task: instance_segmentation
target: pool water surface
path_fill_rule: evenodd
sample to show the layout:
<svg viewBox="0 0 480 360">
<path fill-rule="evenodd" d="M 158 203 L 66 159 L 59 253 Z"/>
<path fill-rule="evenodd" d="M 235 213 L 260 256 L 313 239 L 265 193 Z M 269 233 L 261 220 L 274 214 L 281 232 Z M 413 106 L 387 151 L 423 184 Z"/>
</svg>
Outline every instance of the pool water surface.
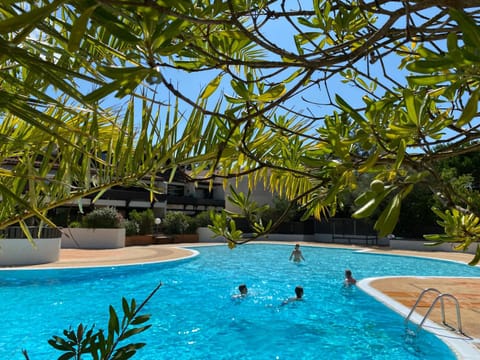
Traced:
<svg viewBox="0 0 480 360">
<path fill-rule="evenodd" d="M 407 257 L 371 254 L 349 250 L 302 246 L 305 263 L 295 264 L 288 260 L 293 247 L 289 245 L 248 244 L 230 251 L 226 245 L 192 248 L 200 252 L 198 256 L 189 259 L 165 263 L 84 269 L 26 270 L 4 270 L 0 272 L 0 305 L 2 309 L 2 329 L 0 333 L 0 359 L 24 359 L 21 350 L 26 348 L 31 360 L 57 359 L 61 354 L 48 345 L 48 340 L 70 326 L 75 327 L 81 322 L 85 325 L 106 328 L 108 320 L 108 307 L 111 303 L 121 316 L 121 297 L 135 298 L 140 304 L 161 280 L 164 284 L 146 306 L 143 313 L 151 314 L 151 328 L 130 340 L 147 342 L 147 346 L 139 350 L 134 359 L 285 359 L 436 359 L 456 359 L 451 350 L 433 334 L 423 330 L 415 337 L 406 336 L 403 318 L 356 287 L 343 288 L 344 269 L 350 268 L 357 279 L 381 276 L 480 276 L 480 269 L 453 262 Z M 293 296 L 296 285 L 303 285 L 304 301 L 282 305 L 283 300 Z M 231 299 L 240 283 L 245 283 L 250 291 L 244 299 Z"/>
</svg>

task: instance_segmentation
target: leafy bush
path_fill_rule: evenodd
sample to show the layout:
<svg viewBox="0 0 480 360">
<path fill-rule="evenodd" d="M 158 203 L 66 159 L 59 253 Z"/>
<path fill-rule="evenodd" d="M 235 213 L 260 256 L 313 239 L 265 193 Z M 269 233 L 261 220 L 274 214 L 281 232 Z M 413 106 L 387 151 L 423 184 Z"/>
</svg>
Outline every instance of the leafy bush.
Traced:
<svg viewBox="0 0 480 360">
<path fill-rule="evenodd" d="M 210 215 L 210 211 L 203 211 L 195 216 L 194 220 L 196 225 L 196 227 L 207 227 L 210 225 L 212 225 L 212 221 Z"/>
<path fill-rule="evenodd" d="M 84 217 L 82 221 L 82 225 L 87 228 L 119 228 L 123 227 L 123 223 L 124 221 L 122 216 L 115 208 L 111 207 L 104 207 L 102 208 L 98 208 L 89 213 Z"/>
<path fill-rule="evenodd" d="M 196 224 L 194 218 L 191 217 L 182 212 L 178 211 L 174 211 L 170 212 L 167 212 L 166 216 L 163 222 L 163 230 L 166 234 L 170 235 L 179 234 L 187 234 L 194 233 L 196 228 Z"/>
<path fill-rule="evenodd" d="M 124 222 L 125 232 L 126 236 L 131 236 L 138 235 L 139 233 L 140 227 L 136 220 L 134 220 L 126 219 Z"/>
<path fill-rule="evenodd" d="M 154 219 L 154 214 L 152 209 L 148 209 L 141 212 L 134 210 L 129 213 L 129 219 L 135 221 L 139 225 L 139 229 L 138 234 L 141 235 L 152 234 L 153 232 L 155 217 Z"/>
</svg>

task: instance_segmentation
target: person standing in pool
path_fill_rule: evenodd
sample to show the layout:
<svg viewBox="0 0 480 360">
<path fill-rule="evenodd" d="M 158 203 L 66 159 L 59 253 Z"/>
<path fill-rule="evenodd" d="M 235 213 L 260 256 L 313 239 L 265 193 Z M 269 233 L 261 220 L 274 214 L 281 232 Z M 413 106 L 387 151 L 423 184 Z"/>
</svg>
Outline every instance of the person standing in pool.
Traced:
<svg viewBox="0 0 480 360">
<path fill-rule="evenodd" d="M 353 278 L 351 270 L 347 269 L 346 271 L 345 269 L 345 278 L 344 282 L 345 286 L 355 285 L 356 284 L 356 280 L 357 279 Z"/>
<path fill-rule="evenodd" d="M 300 245 L 298 244 L 296 244 L 294 249 L 291 254 L 289 259 L 291 262 L 292 258 L 295 263 L 299 263 L 303 260 L 304 262 L 305 260 L 302 253 L 300 249 Z"/>
</svg>

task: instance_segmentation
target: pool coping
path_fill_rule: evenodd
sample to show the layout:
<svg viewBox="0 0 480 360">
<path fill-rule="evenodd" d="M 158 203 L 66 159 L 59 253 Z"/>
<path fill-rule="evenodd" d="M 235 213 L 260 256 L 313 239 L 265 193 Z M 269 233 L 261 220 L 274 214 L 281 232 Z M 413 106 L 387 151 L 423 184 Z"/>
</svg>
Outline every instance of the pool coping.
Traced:
<svg viewBox="0 0 480 360">
<path fill-rule="evenodd" d="M 445 343 L 454 353 L 459 360 L 480 359 L 480 349 L 474 344 L 479 343 L 479 339 L 473 338 L 468 338 L 446 328 L 429 319 L 426 319 L 423 325 L 423 329 L 432 333 Z M 363 279 L 357 282 L 357 286 L 362 290 L 406 319 L 411 309 L 373 287 L 371 284 L 374 280 L 385 279 L 404 278 L 401 276 L 390 276 L 386 277 L 375 277 Z M 409 319 L 417 325 L 422 321 L 423 316 L 414 311 Z"/>
</svg>

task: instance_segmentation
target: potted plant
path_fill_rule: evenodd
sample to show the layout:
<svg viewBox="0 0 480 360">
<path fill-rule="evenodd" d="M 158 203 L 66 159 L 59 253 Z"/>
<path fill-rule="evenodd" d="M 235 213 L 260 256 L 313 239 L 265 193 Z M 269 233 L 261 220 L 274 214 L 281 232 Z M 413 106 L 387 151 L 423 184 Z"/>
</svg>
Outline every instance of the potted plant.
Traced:
<svg viewBox="0 0 480 360">
<path fill-rule="evenodd" d="M 162 225 L 164 233 L 172 237 L 174 243 L 193 242 L 198 242 L 199 237 L 196 233 L 196 224 L 194 218 L 182 212 L 178 211 L 172 211 L 167 213 L 163 221 Z"/>
<path fill-rule="evenodd" d="M 62 248 L 93 248 L 97 249 L 114 248 L 120 248 L 125 246 L 125 233 L 124 220 L 121 214 L 113 207 L 104 207 L 96 209 L 84 216 L 80 224 L 76 223 L 70 224 L 69 228 L 65 229 L 62 234 Z"/>
<path fill-rule="evenodd" d="M 139 212 L 136 210 L 131 211 L 129 215 L 129 219 L 125 220 L 126 236 L 126 246 L 139 245 L 148 245 L 153 243 L 153 231 L 155 219 L 154 214 L 152 209 L 149 209 Z"/>
</svg>

